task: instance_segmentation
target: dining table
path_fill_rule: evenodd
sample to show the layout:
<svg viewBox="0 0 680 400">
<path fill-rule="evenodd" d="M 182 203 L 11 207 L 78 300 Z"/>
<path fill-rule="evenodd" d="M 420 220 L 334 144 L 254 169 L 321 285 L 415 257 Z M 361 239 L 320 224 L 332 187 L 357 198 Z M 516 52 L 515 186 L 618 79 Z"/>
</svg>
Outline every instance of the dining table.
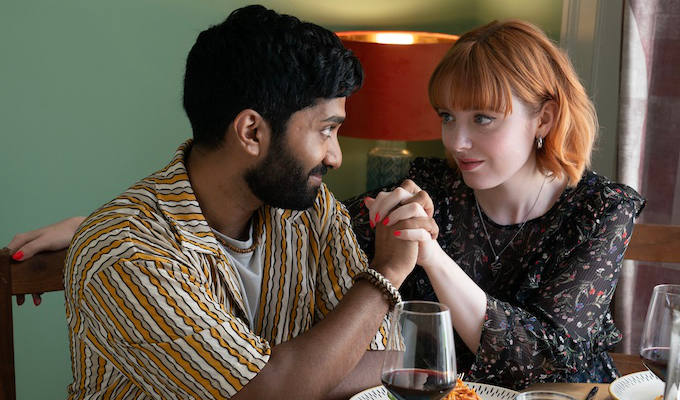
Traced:
<svg viewBox="0 0 680 400">
<path fill-rule="evenodd" d="M 616 400 L 611 395 L 609 391 L 609 383 L 536 383 L 521 391 L 552 391 L 567 394 L 578 400 L 584 400 L 594 386 L 598 388 L 596 395 L 590 400 Z M 619 371 L 620 375 L 622 376 L 637 372 L 648 371 L 642 362 L 639 355 L 618 353 L 610 353 L 615 365 Z M 365 397 L 373 399 L 377 397 Z"/>
<path fill-rule="evenodd" d="M 599 388 L 593 400 L 614 400 L 614 398 L 609 394 L 609 383 L 540 383 L 529 386 L 525 391 L 536 390 L 554 391 L 568 394 L 578 400 L 583 400 L 595 385 Z M 619 353 L 610 353 L 615 365 L 619 371 L 620 375 L 622 376 L 636 372 L 647 371 L 647 369 L 642 362 L 639 355 L 635 355 Z"/>
</svg>

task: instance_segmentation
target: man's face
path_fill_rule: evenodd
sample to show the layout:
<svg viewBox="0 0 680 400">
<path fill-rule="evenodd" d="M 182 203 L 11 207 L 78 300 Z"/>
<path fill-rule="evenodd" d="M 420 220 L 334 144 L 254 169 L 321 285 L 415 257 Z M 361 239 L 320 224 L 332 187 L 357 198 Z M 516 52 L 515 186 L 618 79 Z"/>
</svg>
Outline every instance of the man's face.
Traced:
<svg viewBox="0 0 680 400">
<path fill-rule="evenodd" d="M 337 138 L 338 129 L 345 117 L 345 98 L 319 99 L 314 105 L 293 113 L 287 123 L 286 130 L 282 135 L 272 132 L 272 140 L 265 159 L 258 165 L 246 172 L 245 178 L 252 192 L 265 203 L 274 207 L 288 209 L 303 210 L 312 206 L 316 197 L 324 175 L 328 168 L 337 168 L 341 165 L 342 155 Z"/>
</svg>

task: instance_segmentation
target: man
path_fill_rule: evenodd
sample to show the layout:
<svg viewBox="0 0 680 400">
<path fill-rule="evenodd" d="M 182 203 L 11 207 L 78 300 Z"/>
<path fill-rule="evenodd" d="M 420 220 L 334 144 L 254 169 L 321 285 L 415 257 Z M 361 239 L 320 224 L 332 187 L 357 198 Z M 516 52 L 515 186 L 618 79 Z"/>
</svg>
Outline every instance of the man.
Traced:
<svg viewBox="0 0 680 400">
<path fill-rule="evenodd" d="M 225 21 L 202 32 L 187 57 L 183 104 L 192 126 L 194 140 L 181 145 L 170 165 L 141 181 L 88 217 L 80 226 L 68 252 L 65 275 L 66 301 L 74 379 L 69 388 L 69 398 L 175 398 L 296 399 L 342 397 L 379 382 L 380 353 L 363 350 L 382 350 L 387 336 L 385 315 L 392 300 L 390 283 L 397 288 L 416 264 L 417 244 L 390 241 L 391 231 L 416 225 L 398 224 L 377 229 L 376 255 L 368 272 L 387 281 L 369 278 L 365 256 L 356 243 L 346 211 L 320 181 L 327 169 L 340 167 L 342 157 L 336 133 L 344 118 L 344 99 L 361 86 L 362 74 L 358 60 L 344 47 L 332 32 L 256 5 L 234 11 Z M 422 227 L 436 231 L 433 221 L 424 221 Z"/>
</svg>

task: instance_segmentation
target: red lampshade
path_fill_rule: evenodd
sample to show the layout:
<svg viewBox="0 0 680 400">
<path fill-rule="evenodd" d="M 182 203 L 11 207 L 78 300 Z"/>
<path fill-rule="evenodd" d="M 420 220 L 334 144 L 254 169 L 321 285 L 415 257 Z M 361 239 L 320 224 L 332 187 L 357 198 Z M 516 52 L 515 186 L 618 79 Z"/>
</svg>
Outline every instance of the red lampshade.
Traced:
<svg viewBox="0 0 680 400">
<path fill-rule="evenodd" d="M 429 79 L 436 66 L 458 37 L 454 35 L 420 32 L 400 32 L 350 31 L 337 33 L 345 46 L 354 52 L 361 62 L 365 73 L 364 85 L 360 90 L 348 98 L 346 105 L 347 118 L 340 129 L 340 135 L 369 139 L 411 141 L 440 139 L 441 132 L 440 121 L 430 105 L 427 92 Z M 390 44 L 404 39 L 412 44 Z M 392 35 L 385 40 L 384 34 Z"/>
</svg>

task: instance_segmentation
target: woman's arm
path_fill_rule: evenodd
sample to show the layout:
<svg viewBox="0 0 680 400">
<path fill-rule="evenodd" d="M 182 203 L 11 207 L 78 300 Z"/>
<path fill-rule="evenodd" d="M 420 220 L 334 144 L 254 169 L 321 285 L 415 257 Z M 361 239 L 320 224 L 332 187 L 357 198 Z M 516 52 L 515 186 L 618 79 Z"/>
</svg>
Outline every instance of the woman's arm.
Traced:
<svg viewBox="0 0 680 400">
<path fill-rule="evenodd" d="M 60 250 L 68 246 L 77 228 L 85 218 L 83 217 L 72 217 L 51 225 L 27 232 L 15 235 L 7 246 L 10 250 L 12 257 L 15 261 L 23 261 L 42 251 L 55 250 Z M 41 303 L 41 299 L 40 294 L 33 294 L 33 301 L 36 306 Z M 16 300 L 18 305 L 22 305 L 25 300 L 25 295 L 17 295 Z"/>
<path fill-rule="evenodd" d="M 417 264 L 424 268 L 440 301 L 448 306 L 451 312 L 452 324 L 465 344 L 472 352 L 476 352 L 479 345 L 486 308 L 486 294 L 439 246 L 435 235 L 423 229 L 402 229 L 397 238 L 406 241 L 417 241 L 419 245 Z M 431 217 L 433 213 L 433 204 L 428 194 L 410 180 L 406 180 L 400 187 L 390 192 L 381 192 L 373 198 L 369 196 L 364 199 L 368 210 L 367 214 L 361 214 L 355 218 L 355 230 L 363 223 L 362 219 L 368 219 L 371 229 L 377 224 L 391 226 L 401 221 L 414 220 Z"/>
<path fill-rule="evenodd" d="M 586 239 L 574 248 L 561 253 L 547 255 L 555 260 L 554 266 L 537 276 L 536 290 L 529 290 L 527 298 L 521 300 L 523 307 L 488 296 L 485 317 L 478 351 L 470 371 L 471 379 L 494 379 L 512 387 L 523 387 L 533 382 L 562 380 L 582 372 L 586 375 L 593 371 L 593 354 L 601 353 L 618 340 L 618 336 L 606 328 L 610 325 L 609 305 L 616 286 L 624 253 L 633 229 L 635 206 L 630 202 L 620 202 L 603 211 L 598 221 Z"/>
<path fill-rule="evenodd" d="M 7 246 L 11 251 L 13 260 L 20 261 L 27 259 L 40 252 L 51 250 L 60 250 L 66 248 L 69 244 L 78 227 L 86 217 L 71 217 L 51 225 L 27 232 L 15 235 Z"/>
<path fill-rule="evenodd" d="M 532 382 L 544 380 L 548 381 L 590 370 L 591 354 L 603 351 L 617 338 L 607 338 L 609 318 L 608 310 L 618 277 L 624 252 L 631 234 L 636 208 L 632 201 L 620 201 L 605 210 L 587 238 L 575 248 L 565 252 L 548 255 L 556 260 L 554 268 L 546 270 L 529 298 L 523 299 L 521 307 L 489 296 L 480 289 L 436 243 L 425 235 L 399 236 L 405 240 L 416 240 L 420 242 L 418 262 L 425 270 L 439 300 L 451 308 L 453 325 L 463 341 L 477 356 L 471 370 L 471 378 L 496 379 L 509 386 L 522 387 Z M 399 219 L 396 210 L 389 214 L 389 224 Z"/>
</svg>

